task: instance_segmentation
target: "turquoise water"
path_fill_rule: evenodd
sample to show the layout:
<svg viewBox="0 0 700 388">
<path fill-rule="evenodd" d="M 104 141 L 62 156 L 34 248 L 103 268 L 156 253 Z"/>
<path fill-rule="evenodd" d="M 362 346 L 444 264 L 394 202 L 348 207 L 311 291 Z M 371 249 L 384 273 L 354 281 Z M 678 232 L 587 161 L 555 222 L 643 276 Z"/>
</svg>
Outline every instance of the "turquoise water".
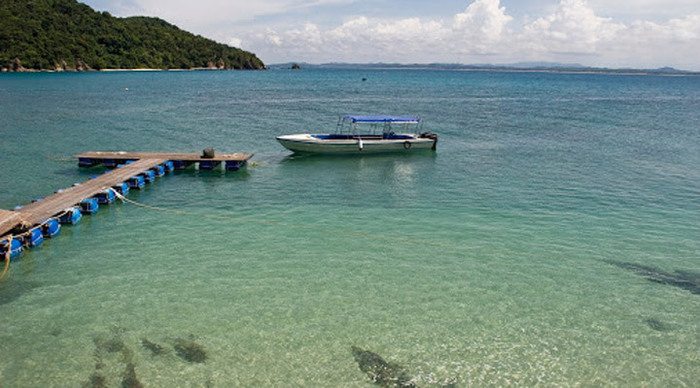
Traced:
<svg viewBox="0 0 700 388">
<path fill-rule="evenodd" d="M 0 75 L 0 208 L 8 209 L 103 171 L 77 168 L 71 155 L 86 150 L 195 151 L 211 145 L 222 151 L 249 151 L 257 154 L 246 171 L 235 173 L 184 171 L 161 179 L 129 198 L 168 210 L 153 210 L 122 203 L 110 206 L 12 263 L 8 278 L 0 284 L 0 386 L 46 386 L 121 385 L 130 367 L 144 386 L 372 386 L 350 349 L 354 346 L 375 353 L 388 362 L 399 364 L 416 385 L 610 385 L 693 386 L 700 375 L 700 123 L 700 78 L 392 70 L 273 70 L 262 72 L 211 72 Z M 355 157 L 293 157 L 274 140 L 275 135 L 332 129 L 341 113 L 419 114 L 440 139 L 437 153 L 424 155 Z M 175 347 L 186 342 L 203 346 L 206 361 L 194 362 Z M 163 347 L 157 355 L 141 344 L 144 338 Z"/>
</svg>

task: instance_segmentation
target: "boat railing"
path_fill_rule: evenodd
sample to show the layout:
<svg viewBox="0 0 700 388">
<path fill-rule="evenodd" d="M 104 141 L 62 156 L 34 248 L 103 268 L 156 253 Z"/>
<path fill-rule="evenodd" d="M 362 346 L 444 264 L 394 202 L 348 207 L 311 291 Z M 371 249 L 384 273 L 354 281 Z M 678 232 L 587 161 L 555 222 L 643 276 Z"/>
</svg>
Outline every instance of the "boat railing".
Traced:
<svg viewBox="0 0 700 388">
<path fill-rule="evenodd" d="M 353 122 L 341 117 L 338 122 L 336 134 L 345 134 L 359 136 L 375 135 L 384 137 L 398 133 L 411 133 L 416 134 L 421 133 L 423 128 L 422 121 L 419 120 L 415 122 L 400 122 L 396 123 L 388 122 Z"/>
</svg>

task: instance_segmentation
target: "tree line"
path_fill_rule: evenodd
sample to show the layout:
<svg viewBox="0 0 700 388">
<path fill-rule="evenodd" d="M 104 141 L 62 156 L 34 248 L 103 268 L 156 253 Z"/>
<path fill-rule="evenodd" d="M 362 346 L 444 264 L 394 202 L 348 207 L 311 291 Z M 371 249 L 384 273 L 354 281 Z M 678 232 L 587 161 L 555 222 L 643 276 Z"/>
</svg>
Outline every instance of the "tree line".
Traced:
<svg viewBox="0 0 700 388">
<path fill-rule="evenodd" d="M 7 70 L 20 70 L 25 69 L 44 70 L 131 69 L 140 68 L 163 69 L 184 69 L 213 67 L 229 69 L 262 69 L 266 67 L 255 54 L 201 37 L 182 30 L 158 18 L 144 17 L 117 18 L 106 12 L 98 12 L 86 5 L 73 0 L 1 0 L 0 5 L 0 66 Z"/>
</svg>

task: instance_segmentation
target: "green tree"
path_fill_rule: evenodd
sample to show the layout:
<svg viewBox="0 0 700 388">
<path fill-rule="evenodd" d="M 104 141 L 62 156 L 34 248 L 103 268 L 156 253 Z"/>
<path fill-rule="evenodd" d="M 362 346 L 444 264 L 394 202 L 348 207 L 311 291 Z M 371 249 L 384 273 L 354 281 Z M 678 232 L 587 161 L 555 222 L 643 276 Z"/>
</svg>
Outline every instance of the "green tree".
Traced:
<svg viewBox="0 0 700 388">
<path fill-rule="evenodd" d="M 264 69 L 264 64 L 255 54 L 231 47 L 182 30 L 158 18 L 142 17 L 116 18 L 105 12 L 96 12 L 88 6 L 73 0 L 0 0 L 0 67 L 7 67 L 18 57 L 25 67 L 35 69 L 51 69 L 64 62 L 70 68 L 75 68 L 79 60 L 95 69 L 148 67 L 153 68 L 181 68 L 204 67 L 211 62 L 216 63 L 221 59 L 226 68 L 245 69 Z"/>
</svg>

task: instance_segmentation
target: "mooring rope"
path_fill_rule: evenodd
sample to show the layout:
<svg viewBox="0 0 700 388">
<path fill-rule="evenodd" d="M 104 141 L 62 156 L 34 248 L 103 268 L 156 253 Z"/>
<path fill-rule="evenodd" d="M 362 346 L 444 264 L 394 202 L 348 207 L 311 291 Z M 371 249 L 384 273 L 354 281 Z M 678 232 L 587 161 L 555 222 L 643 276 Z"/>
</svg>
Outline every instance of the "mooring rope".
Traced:
<svg viewBox="0 0 700 388">
<path fill-rule="evenodd" d="M 0 274 L 0 281 L 4 280 L 4 279 L 7 274 L 9 270 L 10 261 L 12 252 L 12 245 L 13 237 L 15 236 L 10 235 L 8 239 L 6 248 L 5 257 L 5 263 L 4 268 L 2 274 Z"/>
<path fill-rule="evenodd" d="M 107 190 L 111 190 L 115 195 L 118 198 L 122 201 L 128 203 L 141 207 L 149 209 L 183 215 L 189 215 L 194 216 L 214 219 L 221 220 L 231 220 L 232 217 L 228 216 L 221 215 L 205 214 L 194 212 L 190 212 L 183 210 L 173 209 L 154 206 L 141 203 L 127 198 L 112 188 L 107 188 Z M 257 221 L 263 223 L 274 223 L 272 222 Z"/>
<path fill-rule="evenodd" d="M 144 208 L 176 214 L 193 216 L 213 219 L 230 221 L 233 217 L 226 215 L 221 215 L 207 214 L 182 210 L 172 209 L 148 205 L 129 199 L 110 187 L 106 189 L 114 192 L 115 196 L 124 202 L 129 203 Z M 352 230 L 345 233 L 348 235 L 363 238 L 368 240 L 385 241 L 386 239 L 367 233 L 360 232 Z M 290 224 L 279 221 L 264 221 L 259 219 L 247 220 L 258 224 L 273 225 L 290 226 Z M 417 239 L 408 237 L 392 236 L 391 241 L 400 241 L 409 244 L 416 243 Z M 442 244 L 429 240 L 422 240 L 420 244 L 438 247 L 442 247 Z M 294 228 L 297 229 L 304 228 L 295 223 Z M 310 230 L 317 230 L 314 228 L 307 228 Z"/>
<path fill-rule="evenodd" d="M 105 190 L 109 190 L 113 192 L 117 198 L 124 202 L 132 204 L 136 206 L 142 207 L 154 210 L 169 212 L 179 214 L 189 214 L 186 212 L 181 210 L 158 207 L 144 204 L 127 198 L 114 189 L 112 188 L 108 188 Z"/>
</svg>

